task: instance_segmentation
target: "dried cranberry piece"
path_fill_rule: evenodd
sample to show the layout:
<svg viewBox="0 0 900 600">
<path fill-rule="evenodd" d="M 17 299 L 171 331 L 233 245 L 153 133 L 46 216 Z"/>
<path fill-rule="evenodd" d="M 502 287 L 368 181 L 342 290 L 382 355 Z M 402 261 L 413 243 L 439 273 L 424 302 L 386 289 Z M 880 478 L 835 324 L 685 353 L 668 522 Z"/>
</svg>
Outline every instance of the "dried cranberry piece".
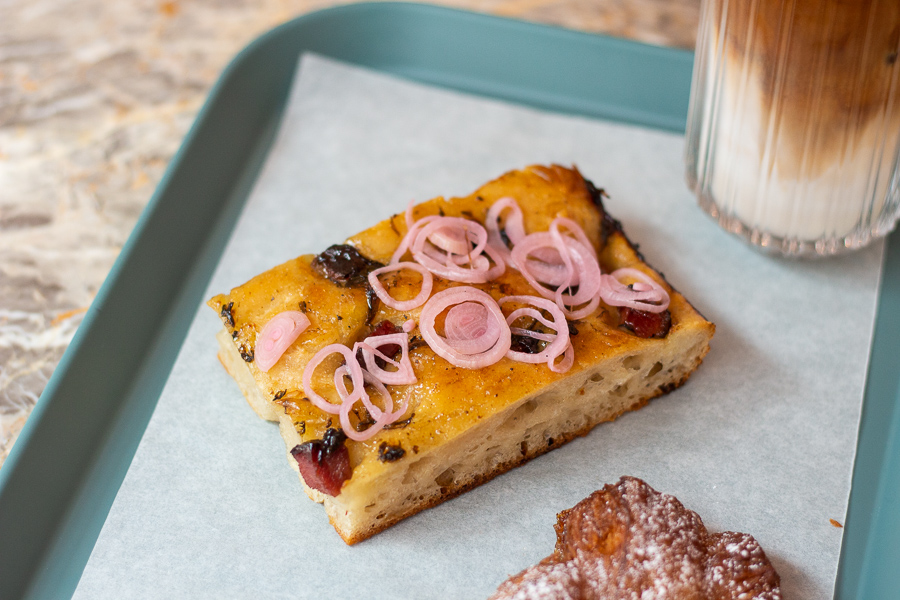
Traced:
<svg viewBox="0 0 900 600">
<path fill-rule="evenodd" d="M 344 244 L 331 246 L 313 259 L 312 265 L 317 272 L 337 285 L 344 287 L 363 285 L 367 284 L 368 273 L 373 270 L 384 265 L 362 256 L 357 249 L 352 246 Z"/>
<path fill-rule="evenodd" d="M 322 439 L 313 440 L 296 446 L 291 450 L 291 454 L 298 463 L 300 472 L 306 484 L 311 488 L 332 496 L 337 496 L 340 492 L 343 482 L 349 479 L 352 473 L 349 460 L 349 453 L 344 443 L 347 439 L 345 434 L 339 429 L 329 428 L 324 434 Z"/>
<path fill-rule="evenodd" d="M 374 336 L 388 335 L 402 332 L 402 329 L 389 320 L 384 320 L 377 324 L 370 334 L 365 337 L 362 341 Z M 393 359 L 397 354 L 401 352 L 401 346 L 397 344 L 385 344 L 377 348 L 383 354 Z M 357 351 L 357 360 L 364 370 L 366 365 L 362 355 L 362 350 Z M 375 362 L 378 367 L 384 369 L 386 365 L 385 361 L 376 355 Z"/>
<path fill-rule="evenodd" d="M 667 334 L 671 326 L 671 312 L 667 310 L 657 313 L 643 311 L 626 307 L 619 307 L 619 324 L 641 338 L 664 338 Z"/>
</svg>

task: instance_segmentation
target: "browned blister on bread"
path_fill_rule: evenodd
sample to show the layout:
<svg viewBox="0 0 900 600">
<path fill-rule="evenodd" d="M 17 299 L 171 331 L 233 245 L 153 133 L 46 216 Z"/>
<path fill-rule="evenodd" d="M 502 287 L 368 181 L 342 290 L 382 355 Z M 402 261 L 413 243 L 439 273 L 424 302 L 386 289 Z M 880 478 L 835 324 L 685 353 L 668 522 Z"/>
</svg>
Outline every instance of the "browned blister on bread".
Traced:
<svg viewBox="0 0 900 600">
<path fill-rule="evenodd" d="M 454 366 L 430 349 L 417 325 L 409 333 L 409 358 L 418 382 L 410 385 L 387 385 L 396 406 L 409 406 L 399 419 L 365 441 L 345 441 L 352 473 L 336 495 L 323 494 L 304 482 L 307 495 L 324 505 L 331 522 L 346 542 L 356 543 L 413 514 L 444 501 L 575 438 L 683 384 L 708 352 L 714 326 L 645 262 L 625 236 L 620 225 L 604 212 L 598 191 L 574 169 L 538 166 L 505 174 L 465 197 L 432 199 L 412 208 L 415 220 L 431 215 L 458 217 L 483 224 L 490 207 L 501 198 L 514 197 L 521 208 L 526 232 L 546 231 L 553 219 L 562 216 L 579 224 L 597 254 L 604 274 L 626 266 L 641 270 L 668 291 L 670 324 L 656 336 L 642 337 L 621 323 L 617 308 L 601 304 L 592 314 L 569 324 L 574 361 L 567 373 L 552 372 L 546 364 L 527 364 L 504 357 L 495 363 L 475 370 Z M 214 297 L 209 304 L 223 320 L 219 358 L 259 415 L 279 423 L 293 468 L 299 464 L 290 453 L 296 446 L 322 439 L 329 428 L 338 427 L 336 415 L 327 414 L 305 398 L 301 375 L 313 356 L 327 344 L 352 346 L 386 325 L 391 332 L 419 322 L 422 307 L 403 312 L 373 301 L 361 277 L 355 277 L 375 263 L 388 264 L 408 229 L 402 213 L 375 225 L 333 248 L 328 257 L 303 256 L 273 268 L 225 294 Z M 269 371 L 262 372 L 251 358 L 258 336 L 266 322 L 282 311 L 302 311 L 311 323 Z M 496 279 L 474 286 L 494 298 L 536 293 L 517 270 L 510 268 Z M 421 274 L 399 270 L 382 278 L 394 297 L 408 300 L 421 289 Z M 434 277 L 434 294 L 459 284 Z M 356 426 L 365 427 L 365 413 L 349 415 Z M 352 247 L 364 260 L 355 258 L 346 246 Z"/>
<path fill-rule="evenodd" d="M 680 600 L 781 600 L 780 579 L 761 547 L 751 535 L 733 532 L 709 533 L 698 514 L 686 508 L 673 496 L 657 492 L 639 478 L 623 477 L 617 484 L 604 486 L 574 507 L 559 514 L 556 525 L 557 541 L 553 554 L 503 583 L 490 600 L 621 600 L 641 598 Z"/>
</svg>

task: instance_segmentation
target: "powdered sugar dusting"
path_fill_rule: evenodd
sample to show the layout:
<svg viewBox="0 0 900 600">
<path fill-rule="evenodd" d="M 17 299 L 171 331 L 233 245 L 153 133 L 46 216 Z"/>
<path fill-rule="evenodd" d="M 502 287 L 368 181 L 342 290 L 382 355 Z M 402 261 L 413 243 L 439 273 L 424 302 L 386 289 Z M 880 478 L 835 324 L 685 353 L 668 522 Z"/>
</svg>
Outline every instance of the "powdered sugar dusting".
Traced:
<svg viewBox="0 0 900 600">
<path fill-rule="evenodd" d="M 640 479 L 624 477 L 615 485 L 607 485 L 571 509 L 559 514 L 556 526 L 557 546 L 551 556 L 502 584 L 492 599 L 563 599 L 662 600 L 666 599 L 781 600 L 779 578 L 756 540 L 748 534 L 730 532 L 710 534 L 696 513 L 687 509 L 673 496 L 658 493 Z"/>
<path fill-rule="evenodd" d="M 582 574 L 576 566 L 566 562 L 543 562 L 528 569 L 519 575 L 522 579 L 519 585 L 512 586 L 509 581 L 500 588 L 498 593 L 502 593 L 505 585 L 509 587 L 508 596 L 502 596 L 515 600 L 542 600 L 548 598 L 553 598 L 561 600 L 575 600 L 581 597 L 581 590 L 584 583 Z"/>
</svg>

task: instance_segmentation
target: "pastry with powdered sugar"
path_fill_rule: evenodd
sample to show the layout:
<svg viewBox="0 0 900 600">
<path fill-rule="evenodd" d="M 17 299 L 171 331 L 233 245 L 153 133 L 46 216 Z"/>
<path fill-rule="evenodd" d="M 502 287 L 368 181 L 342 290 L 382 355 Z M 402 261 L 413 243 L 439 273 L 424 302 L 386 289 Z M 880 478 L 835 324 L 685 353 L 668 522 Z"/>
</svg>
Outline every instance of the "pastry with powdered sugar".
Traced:
<svg viewBox="0 0 900 600">
<path fill-rule="evenodd" d="M 557 542 L 553 553 L 536 565 L 528 568 L 504 582 L 489 600 L 648 600 L 781 600 L 780 578 L 757 541 L 749 534 L 732 532 L 710 533 L 697 513 L 686 508 L 673 496 L 657 492 L 638 477 L 622 477 L 616 485 L 608 484 L 571 508 L 559 513 L 556 524 Z"/>
</svg>

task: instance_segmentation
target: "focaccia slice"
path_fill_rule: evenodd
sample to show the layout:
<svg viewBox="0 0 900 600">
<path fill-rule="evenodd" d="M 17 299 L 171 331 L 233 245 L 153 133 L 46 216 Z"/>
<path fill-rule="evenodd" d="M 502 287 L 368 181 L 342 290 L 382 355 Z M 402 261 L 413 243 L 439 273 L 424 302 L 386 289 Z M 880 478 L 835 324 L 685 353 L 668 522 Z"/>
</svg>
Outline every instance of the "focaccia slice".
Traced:
<svg viewBox="0 0 900 600">
<path fill-rule="evenodd" d="M 555 373 L 545 364 L 527 364 L 504 358 L 492 365 L 475 370 L 456 367 L 434 353 L 413 328 L 409 355 L 419 382 L 404 386 L 387 386 L 398 405 L 404 398 L 409 406 L 402 418 L 364 442 L 345 441 L 352 475 L 334 496 L 304 485 L 309 497 L 323 504 L 332 524 L 347 544 L 356 543 L 415 513 L 435 505 L 588 432 L 597 425 L 636 408 L 684 383 L 706 354 L 715 328 L 646 263 L 627 239 L 618 223 L 604 212 L 599 191 L 576 170 L 555 166 L 511 171 L 464 198 L 437 198 L 414 207 L 415 219 L 434 214 L 461 217 L 483 223 L 489 207 L 501 197 L 514 197 L 523 211 L 525 232 L 545 231 L 556 216 L 564 216 L 578 223 L 597 250 L 603 273 L 626 267 L 639 269 L 659 282 L 669 292 L 671 326 L 662 338 L 638 337 L 634 324 L 622 324 L 622 310 L 601 303 L 596 312 L 569 325 L 575 364 L 564 374 Z M 288 450 L 289 464 L 299 467 L 289 452 L 300 444 L 322 439 L 328 429 L 340 427 L 337 417 L 323 412 L 303 397 L 302 373 L 313 355 L 328 344 L 341 343 L 351 347 L 385 320 L 398 325 L 417 318 L 421 308 L 399 312 L 375 300 L 364 282 L 332 282 L 315 268 L 313 254 L 290 260 L 209 301 L 226 325 L 219 335 L 220 361 L 237 382 L 252 408 L 263 418 L 278 422 Z M 312 323 L 267 373 L 252 362 L 257 334 L 272 317 L 286 310 L 303 311 Z M 346 241 L 368 260 L 387 264 L 407 230 L 404 215 L 395 215 Z M 518 271 L 509 268 L 500 278 L 476 286 L 496 298 L 512 295 L 537 295 Z M 382 278 L 395 298 L 415 297 L 421 278 L 405 270 Z M 433 294 L 457 284 L 435 277 Z"/>
</svg>

